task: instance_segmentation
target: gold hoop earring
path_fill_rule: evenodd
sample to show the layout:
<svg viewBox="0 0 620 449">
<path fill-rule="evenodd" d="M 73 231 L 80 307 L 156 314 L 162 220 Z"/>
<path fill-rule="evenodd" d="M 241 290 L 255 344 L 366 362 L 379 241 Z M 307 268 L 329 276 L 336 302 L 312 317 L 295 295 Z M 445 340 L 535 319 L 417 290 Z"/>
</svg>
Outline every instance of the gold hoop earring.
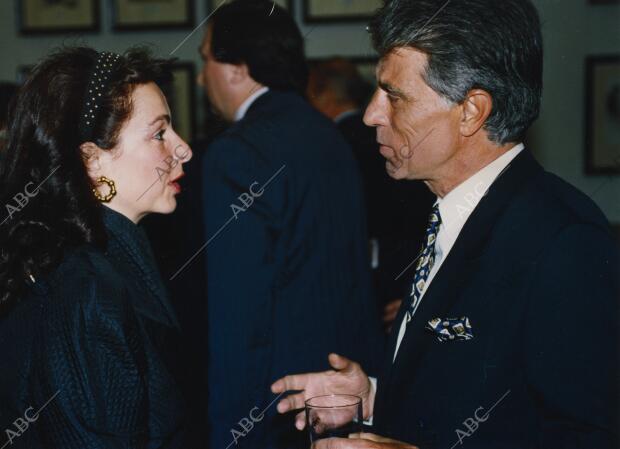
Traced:
<svg viewBox="0 0 620 449">
<path fill-rule="evenodd" d="M 95 196 L 99 201 L 106 203 L 111 201 L 116 194 L 115 182 L 109 179 L 104 176 L 102 176 L 97 179 L 97 185 L 107 184 L 110 190 L 108 194 L 104 196 L 98 191 L 96 187 L 92 189 Z"/>
</svg>

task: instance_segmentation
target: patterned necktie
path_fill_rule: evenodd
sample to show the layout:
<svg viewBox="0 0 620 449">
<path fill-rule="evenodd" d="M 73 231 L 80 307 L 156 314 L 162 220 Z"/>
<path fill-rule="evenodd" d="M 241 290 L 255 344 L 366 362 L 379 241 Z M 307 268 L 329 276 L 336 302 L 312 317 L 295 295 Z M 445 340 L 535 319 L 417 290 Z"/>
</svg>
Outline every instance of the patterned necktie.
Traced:
<svg viewBox="0 0 620 449">
<path fill-rule="evenodd" d="M 410 305 L 406 313 L 407 324 L 411 320 L 420 302 L 421 297 L 426 285 L 426 281 L 433 266 L 435 259 L 435 244 L 441 221 L 438 204 L 434 206 L 429 218 L 429 223 L 426 230 L 426 240 L 416 268 L 412 290 L 410 296 Z"/>
</svg>

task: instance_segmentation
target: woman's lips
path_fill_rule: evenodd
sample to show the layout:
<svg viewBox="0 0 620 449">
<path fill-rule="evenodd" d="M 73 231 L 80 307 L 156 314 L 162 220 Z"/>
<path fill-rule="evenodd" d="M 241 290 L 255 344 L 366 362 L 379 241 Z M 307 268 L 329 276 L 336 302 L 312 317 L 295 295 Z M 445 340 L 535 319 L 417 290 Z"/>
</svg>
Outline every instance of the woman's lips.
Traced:
<svg viewBox="0 0 620 449">
<path fill-rule="evenodd" d="M 181 193 L 182 190 L 180 184 L 176 182 L 172 182 L 168 184 L 171 186 L 172 186 L 175 191 L 176 194 Z"/>
<path fill-rule="evenodd" d="M 185 176 L 185 173 L 182 173 L 182 174 L 172 180 L 168 183 L 171 187 L 172 186 L 175 191 L 176 194 L 181 193 L 182 189 L 178 181 Z"/>
</svg>

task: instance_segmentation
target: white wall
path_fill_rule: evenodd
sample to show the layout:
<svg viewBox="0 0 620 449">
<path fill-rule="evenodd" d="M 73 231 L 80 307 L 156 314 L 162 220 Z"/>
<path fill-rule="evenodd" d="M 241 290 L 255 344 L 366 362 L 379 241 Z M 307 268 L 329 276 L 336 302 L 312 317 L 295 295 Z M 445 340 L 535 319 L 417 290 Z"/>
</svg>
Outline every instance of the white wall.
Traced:
<svg viewBox="0 0 620 449">
<path fill-rule="evenodd" d="M 532 129 L 528 141 L 538 159 L 548 170 L 557 174 L 589 195 L 594 199 L 613 223 L 620 224 L 620 176 L 585 175 L 583 164 L 584 143 L 585 79 L 585 55 L 620 53 L 620 5 L 589 5 L 586 0 L 534 0 L 540 11 L 545 45 L 544 89 L 541 116 Z"/>
<path fill-rule="evenodd" d="M 620 223 L 620 176 L 585 176 L 583 169 L 584 97 L 584 59 L 587 54 L 620 53 L 620 5 L 591 6 L 584 0 L 534 0 L 541 14 L 545 39 L 545 85 L 541 117 L 533 128 L 528 141 L 538 158 L 548 170 L 556 173 L 589 194 L 594 193 L 593 197 L 613 223 Z M 125 32 L 111 32 L 110 0 L 102 0 L 102 29 L 100 33 L 81 36 L 18 36 L 15 12 L 16 0 L 0 0 L 0 53 L 2 60 L 0 67 L 0 80 L 14 80 L 19 66 L 32 64 L 51 49 L 62 44 L 82 43 L 101 49 L 120 52 L 129 46 L 144 43 L 153 44 L 162 55 L 170 53 L 188 36 L 189 31 Z M 307 53 L 309 57 L 336 54 L 359 56 L 372 54 L 365 24 L 327 25 L 302 25 L 301 0 L 295 0 L 295 15 L 307 39 Z M 201 40 L 203 30 L 197 30 L 173 55 L 184 61 L 193 61 L 199 68 L 200 61 L 196 50 Z M 208 15 L 207 0 L 195 0 L 196 24 Z"/>
</svg>

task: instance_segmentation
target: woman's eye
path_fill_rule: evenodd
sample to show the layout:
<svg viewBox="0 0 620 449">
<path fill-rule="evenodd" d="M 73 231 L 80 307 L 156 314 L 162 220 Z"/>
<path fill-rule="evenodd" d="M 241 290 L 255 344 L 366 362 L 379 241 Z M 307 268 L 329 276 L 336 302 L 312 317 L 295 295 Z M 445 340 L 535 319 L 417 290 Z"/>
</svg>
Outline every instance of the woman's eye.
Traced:
<svg viewBox="0 0 620 449">
<path fill-rule="evenodd" d="M 166 130 L 161 130 L 153 137 L 157 140 L 161 141 L 165 140 L 163 138 L 165 131 Z"/>
</svg>

